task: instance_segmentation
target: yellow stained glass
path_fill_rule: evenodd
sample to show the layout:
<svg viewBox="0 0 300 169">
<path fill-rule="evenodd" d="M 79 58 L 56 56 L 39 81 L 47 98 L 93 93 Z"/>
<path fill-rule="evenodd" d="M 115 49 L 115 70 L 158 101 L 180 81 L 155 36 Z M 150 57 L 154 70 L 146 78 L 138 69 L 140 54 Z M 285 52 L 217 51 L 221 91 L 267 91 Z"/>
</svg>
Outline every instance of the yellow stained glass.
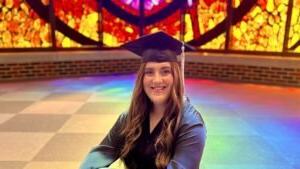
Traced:
<svg viewBox="0 0 300 169">
<path fill-rule="evenodd" d="M 56 39 L 56 43 L 57 47 L 62 47 L 66 48 L 75 47 L 82 47 L 82 45 L 72 40 L 71 39 L 60 32 L 59 31 L 55 31 Z"/>
<path fill-rule="evenodd" d="M 214 29 L 216 25 L 217 25 L 225 19 L 227 14 L 226 15 L 227 6 L 226 1 L 220 0 L 216 0 L 214 1 L 201 1 L 197 4 L 198 3 L 194 3 L 192 7 L 189 7 L 185 16 L 186 26 L 185 40 L 188 41 L 193 39 L 197 39 L 201 38 L 201 36 L 210 30 Z M 220 36 L 207 43 L 204 45 L 200 46 L 200 48 L 205 49 L 224 49 L 225 43 L 225 39 L 224 35 L 220 35 Z"/>
<path fill-rule="evenodd" d="M 277 1 L 279 0 L 268 0 L 264 1 L 258 1 L 248 14 L 246 14 L 241 21 L 232 27 L 230 35 L 231 35 L 230 42 L 230 48 L 235 50 L 256 51 L 260 51 L 281 52 L 283 47 L 284 34 L 285 30 L 286 18 L 288 2 L 287 0 Z"/>
<path fill-rule="evenodd" d="M 224 33 L 220 35 L 207 43 L 200 47 L 203 49 L 225 49 L 225 42 L 226 34 Z"/>
</svg>

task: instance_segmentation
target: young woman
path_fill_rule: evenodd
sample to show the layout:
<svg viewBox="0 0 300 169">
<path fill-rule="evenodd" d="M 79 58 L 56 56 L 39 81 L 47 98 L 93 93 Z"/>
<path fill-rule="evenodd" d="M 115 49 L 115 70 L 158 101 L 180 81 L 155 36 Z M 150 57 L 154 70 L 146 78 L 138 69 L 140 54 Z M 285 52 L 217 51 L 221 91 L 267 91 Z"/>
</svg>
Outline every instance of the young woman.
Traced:
<svg viewBox="0 0 300 169">
<path fill-rule="evenodd" d="M 162 32 L 157 33 L 142 37 L 123 46 L 141 56 L 143 61 L 138 72 L 130 106 L 128 112 L 121 114 L 113 127 L 101 143 L 90 152 L 83 163 L 80 169 L 92 169 L 109 167 L 116 159 L 120 158 L 128 169 L 198 169 L 202 155 L 206 138 L 206 132 L 203 120 L 199 112 L 192 106 L 188 100 L 184 99 L 184 87 L 182 73 L 176 57 L 181 51 L 182 43 Z"/>
</svg>

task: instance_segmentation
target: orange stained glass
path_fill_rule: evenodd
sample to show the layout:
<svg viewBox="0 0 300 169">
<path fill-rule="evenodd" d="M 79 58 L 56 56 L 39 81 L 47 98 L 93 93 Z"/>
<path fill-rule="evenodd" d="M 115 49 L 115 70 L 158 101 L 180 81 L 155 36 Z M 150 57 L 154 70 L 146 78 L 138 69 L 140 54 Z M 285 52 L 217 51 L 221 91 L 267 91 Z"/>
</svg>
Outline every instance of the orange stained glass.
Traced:
<svg viewBox="0 0 300 169">
<path fill-rule="evenodd" d="M 114 47 L 120 46 L 122 44 L 127 42 L 138 38 L 139 34 L 139 30 L 137 26 L 132 25 L 108 12 L 106 9 L 102 9 L 103 17 L 103 42 L 105 46 Z"/>
<path fill-rule="evenodd" d="M 98 26 L 99 14 L 97 11 L 97 1 L 95 0 L 54 0 L 54 8 L 55 14 L 58 18 L 59 19 L 73 29 L 84 36 L 96 41 L 99 41 Z M 57 47 L 78 47 L 83 46 L 78 43 L 74 42 L 69 39 L 71 38 L 66 36 L 60 32 L 59 34 L 57 30 L 55 34 L 56 39 L 56 43 Z"/>
<path fill-rule="evenodd" d="M 287 10 L 288 4 L 288 0 L 258 0 L 256 4 L 252 8 L 250 12 L 243 17 L 242 21 L 233 26 L 231 30 L 230 47 L 232 49 L 238 50 L 255 51 L 263 51 L 278 52 L 282 51 L 285 28 Z"/>
<path fill-rule="evenodd" d="M 300 45 L 297 44 L 300 44 L 300 0 L 294 0 L 294 5 L 293 5 L 291 21 L 291 25 L 289 29 L 289 39 L 288 46 L 289 48 L 294 46 L 295 44 L 296 48 L 294 50 L 290 50 L 299 53 L 300 53 Z"/>
<path fill-rule="evenodd" d="M 25 0 L 4 0 L 6 1 L 1 0 L 0 3 L 0 48 L 44 48 L 52 46 L 51 37 L 50 33 L 51 33 L 50 25 L 38 16 L 29 5 Z"/>
<path fill-rule="evenodd" d="M 177 10 L 177 11 L 168 17 L 163 20 L 149 26 L 146 26 L 144 32 L 144 34 L 148 34 L 160 31 L 163 31 L 167 33 L 172 36 L 176 37 L 178 40 L 180 36 L 180 10 Z"/>
<path fill-rule="evenodd" d="M 194 2 L 193 6 L 189 7 L 185 16 L 186 29 L 185 38 L 186 41 L 189 41 L 193 39 L 197 39 L 201 38 L 201 36 L 209 31 L 214 29 L 216 25 L 217 25 L 225 19 L 227 15 L 227 7 L 226 0 L 214 0 L 216 1 L 210 0 L 195 0 L 197 1 L 192 1 Z M 212 40 L 204 45 L 200 46 L 200 48 L 205 49 L 223 49 L 225 45 L 225 37 L 222 36 L 224 35 L 220 35 L 220 36 Z"/>
</svg>

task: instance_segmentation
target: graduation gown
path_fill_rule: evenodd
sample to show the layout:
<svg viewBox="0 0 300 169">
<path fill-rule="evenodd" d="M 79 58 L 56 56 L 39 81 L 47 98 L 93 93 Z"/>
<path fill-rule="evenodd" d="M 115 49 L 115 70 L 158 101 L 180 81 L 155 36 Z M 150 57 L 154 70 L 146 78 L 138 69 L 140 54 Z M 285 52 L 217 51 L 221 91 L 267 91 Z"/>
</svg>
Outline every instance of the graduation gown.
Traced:
<svg viewBox="0 0 300 169">
<path fill-rule="evenodd" d="M 206 131 L 203 120 L 199 112 L 187 101 L 184 103 L 184 110 L 182 119 L 180 123 L 178 132 L 175 137 L 173 154 L 169 163 L 165 169 L 198 169 L 202 155 L 206 138 Z M 92 149 L 83 162 L 80 169 L 99 169 L 107 167 L 119 158 L 119 154 L 124 144 L 124 138 L 119 134 L 126 121 L 126 113 L 122 113 L 110 131 L 99 145 Z M 162 128 L 162 122 L 160 121 L 150 134 L 149 130 L 149 117 L 147 117 L 143 124 L 143 131 L 135 146 L 124 160 L 125 164 L 131 169 L 156 169 L 155 164 L 155 160 L 156 152 L 154 146 L 155 141 Z"/>
</svg>

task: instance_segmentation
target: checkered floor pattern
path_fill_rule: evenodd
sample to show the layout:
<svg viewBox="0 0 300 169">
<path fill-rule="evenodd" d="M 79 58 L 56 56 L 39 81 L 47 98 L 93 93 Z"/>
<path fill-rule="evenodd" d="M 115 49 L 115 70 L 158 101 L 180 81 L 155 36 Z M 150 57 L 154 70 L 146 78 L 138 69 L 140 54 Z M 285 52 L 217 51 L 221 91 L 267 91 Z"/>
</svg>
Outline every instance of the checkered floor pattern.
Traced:
<svg viewBox="0 0 300 169">
<path fill-rule="evenodd" d="M 112 76 L 101 76 L 35 81 L 0 83 L 0 169 L 77 169 L 88 151 L 94 146 L 98 144 L 113 124 L 120 113 L 127 110 L 130 99 L 135 77 L 134 75 L 114 75 Z M 187 94 L 192 102 L 202 114 L 207 126 L 208 137 L 202 162 L 200 168 L 207 169 L 300 169 L 300 132 L 300 88 L 268 86 L 262 85 L 228 83 L 197 79 L 186 79 L 186 86 Z"/>
</svg>

